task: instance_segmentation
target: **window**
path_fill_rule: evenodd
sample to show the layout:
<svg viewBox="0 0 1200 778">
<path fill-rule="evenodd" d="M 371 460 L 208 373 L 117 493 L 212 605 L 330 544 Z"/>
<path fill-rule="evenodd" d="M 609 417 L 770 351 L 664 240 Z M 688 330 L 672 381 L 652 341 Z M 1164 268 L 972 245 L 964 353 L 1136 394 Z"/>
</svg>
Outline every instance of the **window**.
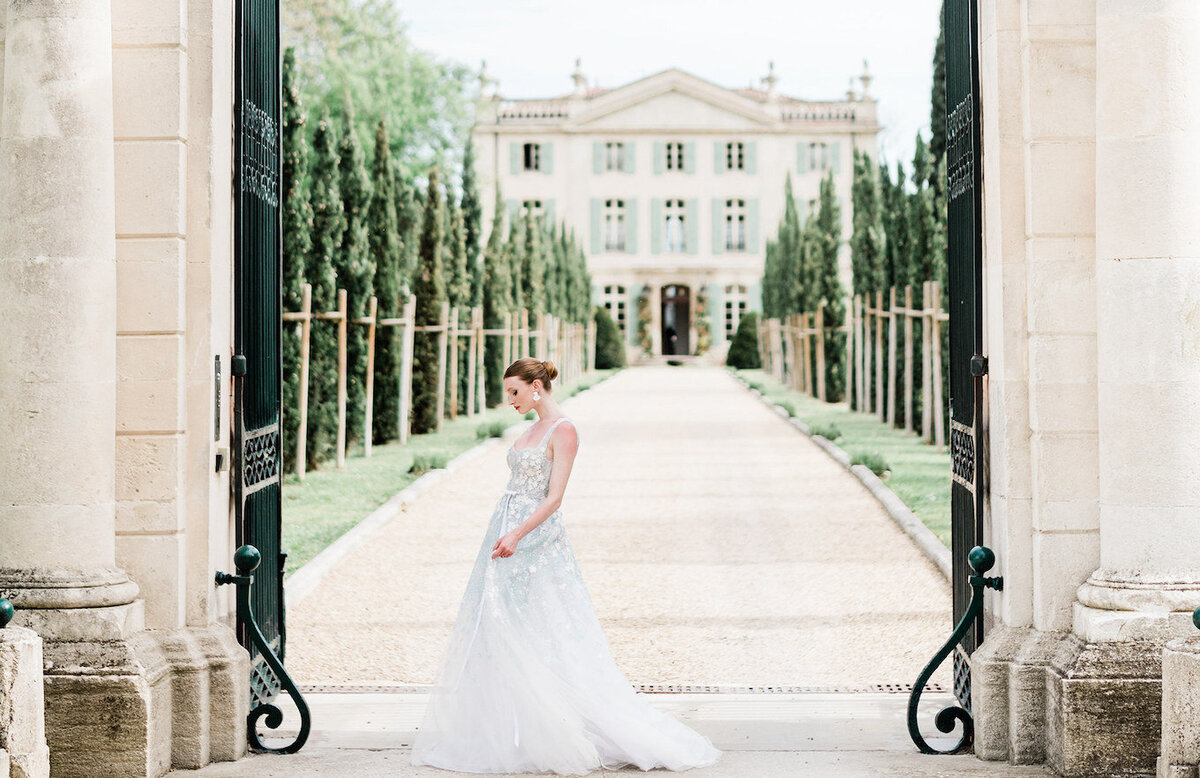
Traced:
<svg viewBox="0 0 1200 778">
<path fill-rule="evenodd" d="M 726 170 L 745 170 L 745 165 L 744 144 L 740 142 L 730 142 L 726 144 Z"/>
<path fill-rule="evenodd" d="M 540 171 L 540 144 L 536 143 L 525 143 L 523 146 L 523 169 L 526 171 Z"/>
<path fill-rule="evenodd" d="M 605 170 L 621 172 L 626 170 L 625 157 L 625 144 L 622 142 L 609 142 L 605 144 Z"/>
<path fill-rule="evenodd" d="M 626 288 L 622 285 L 606 285 L 603 289 L 602 303 L 620 331 L 626 332 Z"/>
<path fill-rule="evenodd" d="M 830 168 L 829 145 L 824 142 L 813 142 L 808 144 L 808 169 L 824 171 Z"/>
<path fill-rule="evenodd" d="M 666 164 L 666 169 L 676 171 L 684 171 L 684 144 L 681 142 L 669 142 L 665 144 Z"/>
<path fill-rule="evenodd" d="M 604 247 L 605 251 L 625 251 L 626 247 L 625 232 L 625 204 L 623 200 L 615 199 L 604 200 L 603 223 Z"/>
<path fill-rule="evenodd" d="M 681 253 L 685 251 L 685 231 L 684 227 L 685 211 L 685 204 L 684 200 L 671 199 L 664 202 L 664 228 L 665 242 L 664 249 L 666 253 Z"/>
<path fill-rule="evenodd" d="M 532 214 L 535 219 L 541 218 L 544 214 L 543 201 L 534 199 L 536 200 L 524 200 L 521 204 L 521 215 L 528 213 Z"/>
<path fill-rule="evenodd" d="M 746 313 L 747 303 L 746 285 L 727 285 L 725 289 L 725 328 L 726 340 L 732 340 L 735 334 L 741 318 Z"/>
<path fill-rule="evenodd" d="M 741 199 L 730 199 L 725 201 L 725 251 L 744 251 L 746 247 L 746 201 Z"/>
</svg>

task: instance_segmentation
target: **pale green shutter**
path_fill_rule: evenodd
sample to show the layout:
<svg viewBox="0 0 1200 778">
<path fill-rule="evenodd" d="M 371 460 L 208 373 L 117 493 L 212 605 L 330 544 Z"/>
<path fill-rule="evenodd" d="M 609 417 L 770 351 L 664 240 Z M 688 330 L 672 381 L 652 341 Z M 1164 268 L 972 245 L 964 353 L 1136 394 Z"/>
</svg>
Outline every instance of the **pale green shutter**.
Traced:
<svg viewBox="0 0 1200 778">
<path fill-rule="evenodd" d="M 841 167 L 840 142 L 834 141 L 829 143 L 830 170 L 835 174 L 840 173 Z"/>
<path fill-rule="evenodd" d="M 714 141 L 714 173 L 721 174 L 725 169 L 725 144 L 721 141 Z"/>
<path fill-rule="evenodd" d="M 725 248 L 724 222 L 723 213 L 724 200 L 720 198 L 712 198 L 712 254 L 719 254 L 723 252 Z"/>
<path fill-rule="evenodd" d="M 695 198 L 689 198 L 686 202 L 685 247 L 686 253 L 695 254 L 699 253 L 699 242 L 698 238 L 699 230 L 699 199 Z"/>
<path fill-rule="evenodd" d="M 550 142 L 541 143 L 540 154 L 540 166 L 541 172 L 548 174 L 552 174 L 553 170 L 553 148 L 554 144 Z"/>
<path fill-rule="evenodd" d="M 664 142 L 660 141 L 653 141 L 653 172 L 660 175 L 664 170 L 664 163 L 665 151 Z"/>
<path fill-rule="evenodd" d="M 799 173 L 803 174 L 808 171 L 808 144 L 802 141 L 797 143 L 797 169 Z"/>
<path fill-rule="evenodd" d="M 694 174 L 696 171 L 696 143 L 693 141 L 689 141 L 684 144 L 684 169 L 686 174 Z"/>
<path fill-rule="evenodd" d="M 554 198 L 543 200 L 544 215 L 544 219 L 547 229 L 555 230 L 556 222 L 556 207 Z"/>
<path fill-rule="evenodd" d="M 623 158 L 624 168 L 624 172 L 631 174 L 635 173 L 636 145 L 633 141 L 624 142 L 624 153 Z"/>
<path fill-rule="evenodd" d="M 651 254 L 662 254 L 663 223 L 663 202 L 661 198 L 652 198 L 650 215 L 651 221 Z"/>
<path fill-rule="evenodd" d="M 632 254 L 637 252 L 638 223 L 637 200 L 633 198 L 627 198 L 625 201 L 625 224 L 626 252 Z"/>
<path fill-rule="evenodd" d="M 707 284 L 710 332 L 710 343 L 718 343 L 724 341 L 724 330 L 725 326 L 723 310 L 722 287 L 716 283 Z"/>
<path fill-rule="evenodd" d="M 759 251 L 759 202 L 758 198 L 751 198 L 746 201 L 747 207 L 746 252 L 750 253 L 755 253 Z"/>
<path fill-rule="evenodd" d="M 592 254 L 600 254 L 602 250 L 602 235 L 601 231 L 602 221 L 602 201 L 598 198 L 592 198 L 590 206 L 590 248 Z"/>
<path fill-rule="evenodd" d="M 749 286 L 747 290 L 747 312 L 753 311 L 762 313 L 762 289 L 761 284 L 757 283 Z"/>
<path fill-rule="evenodd" d="M 757 161 L 756 146 L 756 141 L 752 140 L 745 143 L 745 171 L 751 175 L 756 174 Z"/>
<path fill-rule="evenodd" d="M 522 144 L 518 142 L 510 142 L 510 158 L 511 174 L 515 175 L 521 172 L 523 160 L 522 157 Z"/>
<path fill-rule="evenodd" d="M 593 170 L 594 174 L 601 174 L 604 170 L 604 155 L 605 147 L 602 142 L 597 141 L 593 143 Z"/>
</svg>

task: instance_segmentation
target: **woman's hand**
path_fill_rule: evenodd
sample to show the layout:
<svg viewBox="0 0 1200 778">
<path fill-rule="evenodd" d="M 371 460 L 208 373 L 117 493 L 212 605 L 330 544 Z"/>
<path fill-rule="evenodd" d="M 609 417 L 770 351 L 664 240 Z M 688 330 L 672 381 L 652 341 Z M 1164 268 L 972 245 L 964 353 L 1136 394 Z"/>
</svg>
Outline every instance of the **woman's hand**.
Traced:
<svg viewBox="0 0 1200 778">
<path fill-rule="evenodd" d="M 492 559 L 499 557 L 507 558 L 512 556 L 515 552 L 521 536 L 517 530 L 513 530 L 498 539 L 493 548 Z"/>
</svg>

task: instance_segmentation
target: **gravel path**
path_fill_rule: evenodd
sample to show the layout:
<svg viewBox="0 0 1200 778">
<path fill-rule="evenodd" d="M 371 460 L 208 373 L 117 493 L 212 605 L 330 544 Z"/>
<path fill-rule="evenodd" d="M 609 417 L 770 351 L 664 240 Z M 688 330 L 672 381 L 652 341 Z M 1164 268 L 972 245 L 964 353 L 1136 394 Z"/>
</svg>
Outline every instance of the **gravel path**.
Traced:
<svg viewBox="0 0 1200 778">
<path fill-rule="evenodd" d="M 950 594 L 943 576 L 915 548 L 862 485 L 801 434 L 759 402 L 720 367 L 633 367 L 562 404 L 580 431 L 581 446 L 563 504 L 568 533 L 618 664 L 633 683 L 852 685 L 911 682 L 950 632 Z M 498 445 L 431 488 L 403 514 L 346 557 L 300 606 L 288 613 L 288 665 L 300 683 L 433 682 L 487 520 L 508 479 L 503 447 Z M 946 685 L 948 672 L 934 678 Z"/>
</svg>

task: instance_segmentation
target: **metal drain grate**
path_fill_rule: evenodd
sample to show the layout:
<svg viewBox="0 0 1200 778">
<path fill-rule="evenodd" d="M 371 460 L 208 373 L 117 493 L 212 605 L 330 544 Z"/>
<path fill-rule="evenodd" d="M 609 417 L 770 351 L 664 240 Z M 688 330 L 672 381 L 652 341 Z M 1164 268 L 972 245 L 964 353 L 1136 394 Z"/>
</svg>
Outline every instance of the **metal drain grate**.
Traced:
<svg viewBox="0 0 1200 778">
<path fill-rule="evenodd" d="M 883 694 L 910 694 L 914 685 L 910 683 L 885 683 L 856 686 L 751 685 L 659 684 L 635 684 L 634 688 L 639 692 L 658 694 Z M 412 684 L 333 684 L 300 685 L 301 693 L 329 694 L 428 694 L 432 685 Z M 944 693 L 948 691 L 940 684 L 927 684 L 925 691 L 931 693 Z"/>
</svg>

